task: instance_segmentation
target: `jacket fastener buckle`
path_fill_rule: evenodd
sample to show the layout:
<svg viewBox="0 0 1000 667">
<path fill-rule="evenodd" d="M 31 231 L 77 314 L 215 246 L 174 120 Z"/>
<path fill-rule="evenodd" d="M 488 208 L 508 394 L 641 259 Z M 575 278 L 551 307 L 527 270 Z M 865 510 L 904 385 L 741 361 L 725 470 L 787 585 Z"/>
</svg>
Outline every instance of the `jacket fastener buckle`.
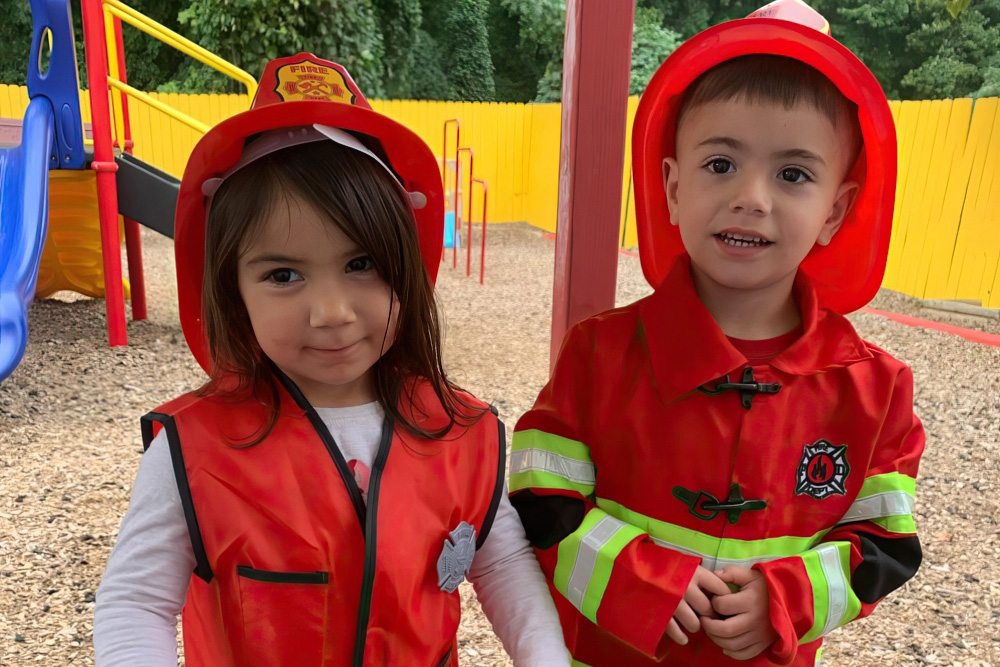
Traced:
<svg viewBox="0 0 1000 667">
<path fill-rule="evenodd" d="M 767 505 L 767 501 L 760 499 L 753 499 L 747 500 L 742 497 L 741 491 L 738 483 L 734 483 L 731 487 L 728 498 L 723 503 L 711 494 L 701 490 L 696 493 L 681 486 L 674 486 L 671 494 L 686 505 L 692 515 L 702 520 L 709 521 L 713 519 L 721 512 L 725 512 L 729 523 L 735 525 L 743 511 L 763 510 Z"/>
<path fill-rule="evenodd" d="M 780 383 L 761 383 L 755 381 L 752 367 L 748 367 L 742 372 L 741 382 L 729 382 L 730 377 L 727 373 L 714 388 L 704 385 L 699 386 L 698 390 L 709 395 L 715 395 L 730 389 L 739 391 L 742 407 L 748 410 L 752 407 L 753 396 L 757 393 L 766 394 L 777 394 L 781 388 Z"/>
</svg>

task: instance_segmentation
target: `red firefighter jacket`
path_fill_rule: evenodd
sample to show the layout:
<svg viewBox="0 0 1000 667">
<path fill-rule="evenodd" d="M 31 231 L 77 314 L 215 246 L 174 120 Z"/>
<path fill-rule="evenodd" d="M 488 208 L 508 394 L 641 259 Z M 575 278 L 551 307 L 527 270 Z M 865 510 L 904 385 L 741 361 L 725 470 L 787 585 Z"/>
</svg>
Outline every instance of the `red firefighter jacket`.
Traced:
<svg viewBox="0 0 1000 667">
<path fill-rule="evenodd" d="M 586 320 L 568 331 L 552 377 L 514 431 L 509 485 L 512 497 L 554 590 L 569 648 L 578 662 L 593 666 L 666 665 L 814 665 L 824 634 L 870 611 L 879 600 L 913 575 L 921 559 L 912 516 L 915 477 L 924 442 L 923 428 L 913 412 L 912 374 L 904 364 L 859 338 L 848 320 L 828 310 L 819 310 L 808 278 L 800 274 L 795 289 L 803 321 L 804 335 L 768 364 L 752 366 L 728 341 L 694 291 L 687 257 L 682 255 L 656 293 L 636 303 Z M 754 660 L 737 664 L 700 632 L 684 647 L 666 639 L 664 632 L 698 564 L 714 570 L 730 564 L 756 568 L 764 574 L 770 593 L 770 619 L 780 638 Z"/>
<path fill-rule="evenodd" d="M 332 667 L 402 665 L 429 666 L 458 665 L 454 645 L 460 614 L 459 593 L 451 586 L 439 587 L 439 558 L 443 551 L 463 553 L 449 560 L 458 577 L 489 532 L 502 492 L 505 448 L 501 422 L 490 411 L 469 428 L 457 427 L 438 441 L 417 438 L 386 421 L 372 468 L 366 506 L 348 465 L 321 419 L 294 385 L 282 377 L 280 412 L 273 430 L 262 443 L 242 450 L 229 444 L 252 433 L 265 416 L 258 403 L 189 394 L 168 403 L 144 418 L 144 440 L 152 440 L 155 421 L 165 427 L 197 564 L 183 612 L 186 660 L 192 666 L 300 665 Z M 419 382 L 409 409 L 420 426 L 433 427 L 449 423 L 428 384 Z M 466 528 L 461 545 L 452 532 L 464 521 L 475 529 L 474 538 Z"/>
</svg>

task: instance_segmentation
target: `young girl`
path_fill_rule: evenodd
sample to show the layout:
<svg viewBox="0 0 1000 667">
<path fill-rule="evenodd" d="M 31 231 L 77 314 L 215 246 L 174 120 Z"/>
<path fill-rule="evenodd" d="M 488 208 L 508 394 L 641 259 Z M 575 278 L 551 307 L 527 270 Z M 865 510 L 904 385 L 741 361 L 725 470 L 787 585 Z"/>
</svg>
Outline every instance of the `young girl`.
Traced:
<svg viewBox="0 0 1000 667">
<path fill-rule="evenodd" d="M 176 665 L 176 616 L 183 610 L 185 655 L 188 666 L 299 665 L 457 665 L 458 585 L 468 573 L 488 617 L 516 665 L 569 665 L 558 621 L 546 584 L 504 490 L 504 428 L 489 407 L 460 390 L 444 376 L 433 286 L 441 252 L 443 197 L 436 160 L 416 134 L 372 111 L 344 68 L 306 53 L 269 63 L 251 110 L 221 123 L 200 141 L 188 163 L 178 200 L 176 247 L 182 325 L 190 347 L 211 378 L 202 389 L 169 402 L 142 419 L 146 447 L 127 512 L 96 599 L 94 634 L 97 665 Z"/>
</svg>

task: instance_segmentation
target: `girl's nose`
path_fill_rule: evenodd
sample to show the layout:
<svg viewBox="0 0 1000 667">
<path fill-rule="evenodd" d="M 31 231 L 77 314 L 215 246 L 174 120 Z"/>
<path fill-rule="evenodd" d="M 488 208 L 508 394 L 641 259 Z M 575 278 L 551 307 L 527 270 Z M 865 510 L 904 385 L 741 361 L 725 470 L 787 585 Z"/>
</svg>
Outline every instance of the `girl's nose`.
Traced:
<svg viewBox="0 0 1000 667">
<path fill-rule="evenodd" d="M 339 290 L 331 290 L 327 289 L 316 294 L 312 299 L 310 310 L 310 326 L 318 328 L 336 326 L 352 322 L 356 319 L 356 312 L 349 293 Z"/>
<path fill-rule="evenodd" d="M 736 188 L 729 207 L 732 211 L 751 215 L 765 215 L 769 213 L 771 208 L 771 199 L 765 176 L 748 175 L 734 184 Z"/>
</svg>

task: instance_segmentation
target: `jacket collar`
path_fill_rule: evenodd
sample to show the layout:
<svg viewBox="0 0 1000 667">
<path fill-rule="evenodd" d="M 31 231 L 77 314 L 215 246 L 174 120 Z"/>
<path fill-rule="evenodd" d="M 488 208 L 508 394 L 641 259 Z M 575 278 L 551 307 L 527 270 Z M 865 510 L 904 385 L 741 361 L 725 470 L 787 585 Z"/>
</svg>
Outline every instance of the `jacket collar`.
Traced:
<svg viewBox="0 0 1000 667">
<path fill-rule="evenodd" d="M 678 257 L 665 279 L 652 295 L 639 303 L 639 313 L 656 382 L 663 399 L 668 402 L 693 390 L 699 386 L 728 374 L 732 376 L 748 365 L 747 359 L 733 346 L 697 295 L 690 272 L 690 258 L 685 254 Z M 794 291 L 802 317 L 803 335 L 769 364 L 773 367 L 790 375 L 807 375 L 852 364 L 873 357 L 846 318 L 829 310 L 819 308 L 812 282 L 801 270 L 795 280 Z"/>
</svg>

